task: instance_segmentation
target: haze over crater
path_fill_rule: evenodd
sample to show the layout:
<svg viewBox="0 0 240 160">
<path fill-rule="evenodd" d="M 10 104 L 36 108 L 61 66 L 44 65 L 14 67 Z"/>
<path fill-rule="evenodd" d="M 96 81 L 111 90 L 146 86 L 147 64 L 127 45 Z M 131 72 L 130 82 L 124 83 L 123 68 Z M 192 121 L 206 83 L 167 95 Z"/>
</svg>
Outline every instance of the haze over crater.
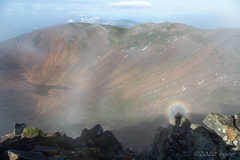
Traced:
<svg viewBox="0 0 240 160">
<path fill-rule="evenodd" d="M 161 124 L 166 126 L 172 106 L 176 105 L 182 111 L 188 113 L 188 118 L 192 121 L 199 121 L 198 113 L 204 115 L 212 111 L 228 114 L 233 114 L 239 111 L 239 75 L 240 71 L 239 64 L 239 47 L 240 29 L 223 29 L 205 30 L 179 23 L 166 22 L 162 23 L 148 23 L 136 25 L 127 29 L 106 25 L 82 23 L 68 23 L 40 29 L 0 43 L 0 107 L 1 128 L 7 127 L 0 135 L 10 132 L 11 126 L 16 122 L 26 122 L 51 133 L 51 129 L 45 126 L 55 126 L 54 129 L 65 130 L 68 135 L 75 136 L 79 134 L 83 127 L 90 127 L 98 122 L 106 129 L 119 129 L 123 127 L 134 126 L 154 122 L 157 118 Z"/>
</svg>

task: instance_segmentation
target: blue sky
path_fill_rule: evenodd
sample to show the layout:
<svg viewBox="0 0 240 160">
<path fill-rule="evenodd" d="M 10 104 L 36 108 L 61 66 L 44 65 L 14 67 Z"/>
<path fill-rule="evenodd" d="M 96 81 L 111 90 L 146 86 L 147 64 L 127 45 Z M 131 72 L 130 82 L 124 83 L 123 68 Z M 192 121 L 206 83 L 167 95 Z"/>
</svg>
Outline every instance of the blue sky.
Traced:
<svg viewBox="0 0 240 160">
<path fill-rule="evenodd" d="M 104 18 L 113 20 L 126 19 L 141 22 L 155 22 L 172 21 L 184 23 L 197 27 L 202 28 L 236 27 L 240 27 L 240 1 L 238 0 L 163 0 L 146 0 L 142 1 L 138 0 L 135 1 L 121 0 L 114 1 L 108 0 L 83 1 L 79 0 L 0 0 L 0 18 L 1 24 L 0 29 L 9 34 L 13 33 L 20 34 L 25 33 L 27 28 L 35 29 L 56 24 L 65 23 L 69 21 L 74 22 L 80 21 L 81 18 L 86 18 L 99 16 Z M 2 37 L 4 36 L 2 32 L 0 35 L 0 41 Z"/>
</svg>

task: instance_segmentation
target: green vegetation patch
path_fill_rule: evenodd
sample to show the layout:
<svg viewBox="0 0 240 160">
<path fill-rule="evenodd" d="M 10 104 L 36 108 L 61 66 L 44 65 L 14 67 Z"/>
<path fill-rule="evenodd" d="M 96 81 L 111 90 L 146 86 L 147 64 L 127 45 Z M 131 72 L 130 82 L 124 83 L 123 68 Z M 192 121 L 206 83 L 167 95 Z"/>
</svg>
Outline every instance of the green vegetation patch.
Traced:
<svg viewBox="0 0 240 160">
<path fill-rule="evenodd" d="M 159 53 L 161 52 L 161 48 L 166 49 L 169 44 L 170 40 L 179 36 L 183 36 L 183 35 L 187 34 L 188 31 L 180 31 L 177 29 L 178 27 L 174 24 L 167 25 L 162 27 L 167 29 L 167 32 L 162 30 L 160 27 L 155 29 L 149 30 L 147 30 L 147 28 L 146 24 L 142 24 L 142 27 L 146 25 L 146 27 L 145 31 L 137 33 L 131 33 L 130 30 L 114 26 L 104 25 L 105 28 L 109 31 L 108 38 L 110 45 L 115 45 L 118 49 L 119 50 L 125 49 L 129 49 L 132 47 L 143 48 L 151 43 L 157 45 L 161 45 L 161 47 L 157 49 L 156 53 L 157 52 Z M 176 28 L 176 30 L 171 29 Z M 203 38 L 200 39 L 203 40 Z"/>
<path fill-rule="evenodd" d="M 87 47 L 87 43 L 81 40 L 82 45 L 82 49 L 85 49 Z"/>
<path fill-rule="evenodd" d="M 156 102 L 159 98 L 159 96 L 153 93 L 147 95 L 146 96 L 142 96 L 135 101 L 138 105 L 139 104 L 143 105 L 144 104 Z"/>
<path fill-rule="evenodd" d="M 37 145 L 49 146 L 54 147 L 58 146 L 58 147 L 62 146 L 62 145 L 64 142 L 64 140 L 58 137 L 48 137 L 50 138 L 46 138 L 43 140 L 38 142 Z"/>
<path fill-rule="evenodd" d="M 84 159 L 88 159 L 97 158 L 103 155 L 102 154 L 102 153 L 99 149 L 95 148 L 90 148 L 85 147 L 82 151 L 78 152 L 78 158 Z"/>
<path fill-rule="evenodd" d="M 165 28 L 169 31 L 174 28 L 176 28 L 175 24 L 173 22 L 172 24 L 168 25 L 170 24 L 165 25 Z"/>
<path fill-rule="evenodd" d="M 94 148 L 90 148 L 88 151 L 91 157 L 92 156 L 94 158 L 96 158 L 102 155 L 101 151 L 98 149 Z"/>
<path fill-rule="evenodd" d="M 73 23 L 68 23 L 71 28 L 76 29 L 84 29 L 82 28 L 90 26 L 93 24 L 85 23 L 79 23 L 81 24 Z"/>
<path fill-rule="evenodd" d="M 39 36 L 34 36 L 36 37 L 32 38 L 31 42 L 32 41 L 34 46 L 38 45 L 40 42 L 42 38 L 42 37 L 38 35 Z"/>
<path fill-rule="evenodd" d="M 162 47 L 158 47 L 155 51 L 158 53 L 160 53 L 164 52 L 164 49 Z"/>
<path fill-rule="evenodd" d="M 127 36 L 125 42 L 127 45 L 127 49 L 131 48 L 132 47 L 144 47 L 148 45 L 149 45 L 150 42 L 158 44 L 165 44 L 167 43 L 167 39 L 169 36 L 164 32 L 158 31 L 154 30 L 156 31 L 147 31 L 136 34 L 131 35 Z"/>
<path fill-rule="evenodd" d="M 27 135 L 33 137 L 44 136 L 44 133 L 40 130 L 34 127 L 26 127 L 26 129 L 25 127 L 23 131 L 24 135 Z"/>
<path fill-rule="evenodd" d="M 140 85 L 147 80 L 147 78 L 154 72 L 151 72 L 147 73 L 147 74 L 137 78 L 131 81 L 130 85 L 133 86 L 139 86 Z"/>
<path fill-rule="evenodd" d="M 158 44 L 167 44 L 168 39 L 169 37 L 168 33 L 156 30 L 142 32 L 135 34 L 129 34 L 127 31 L 127 29 L 117 27 L 109 26 L 103 26 L 109 31 L 108 38 L 110 45 L 115 45 L 119 48 L 117 49 L 131 49 L 129 48 L 134 47 L 141 48 L 147 46 L 150 42 Z"/>
<path fill-rule="evenodd" d="M 110 26 L 106 26 L 107 30 L 109 30 L 108 39 L 111 44 L 115 44 L 113 43 L 120 45 L 124 43 L 124 36 L 126 36 L 127 32 L 126 33 L 126 29 L 114 26 L 108 27 Z"/>
<path fill-rule="evenodd" d="M 142 84 L 145 80 L 145 77 L 140 77 L 136 79 L 131 82 L 130 85 L 134 86 L 138 86 Z"/>
</svg>

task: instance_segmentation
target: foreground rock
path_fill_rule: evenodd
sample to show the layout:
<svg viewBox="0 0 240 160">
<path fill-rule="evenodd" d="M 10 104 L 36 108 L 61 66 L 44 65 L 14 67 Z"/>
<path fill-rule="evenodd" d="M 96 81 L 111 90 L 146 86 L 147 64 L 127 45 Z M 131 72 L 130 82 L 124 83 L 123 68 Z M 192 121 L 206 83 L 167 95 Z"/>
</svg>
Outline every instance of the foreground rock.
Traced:
<svg viewBox="0 0 240 160">
<path fill-rule="evenodd" d="M 111 153 L 110 157 L 111 156 L 113 157 L 124 156 L 123 148 L 122 145 L 117 139 L 111 131 L 103 131 L 102 127 L 98 124 L 93 127 L 93 128 L 89 130 L 85 128 L 82 132 L 81 137 L 78 137 L 75 139 L 85 146 L 88 147 L 97 148 L 104 152 L 105 153 Z"/>
<path fill-rule="evenodd" d="M 238 127 L 236 128 L 240 130 L 240 112 L 235 115 L 234 116 L 235 126 Z"/>
<path fill-rule="evenodd" d="M 193 160 L 212 159 L 220 159 L 224 160 L 229 158 L 232 159 L 240 159 L 239 153 L 234 151 L 233 148 L 229 147 L 218 134 L 207 129 L 202 126 L 195 124 L 191 124 L 185 117 L 178 113 L 173 119 L 170 119 L 170 124 L 168 128 L 159 127 L 155 132 L 153 145 L 152 152 L 154 159 L 161 160 L 166 159 L 175 160 L 195 159 Z M 213 126 L 221 126 L 220 122 L 224 122 L 225 125 L 228 124 L 228 126 L 233 125 L 232 119 L 226 116 L 221 115 L 223 121 L 220 120 L 218 121 L 215 119 Z M 205 123 L 211 124 L 210 122 L 205 119 Z"/>
<path fill-rule="evenodd" d="M 159 127 L 155 132 L 153 145 L 152 152 L 155 159 L 160 159 L 158 160 L 170 158 L 171 159 L 184 159 L 188 158 L 188 157 L 187 134 L 190 126 L 190 122 L 186 118 L 178 113 L 174 118 L 169 121 L 171 125 L 170 124 L 168 128 L 165 128 Z"/>
<path fill-rule="evenodd" d="M 220 137 L 222 138 L 222 139 L 227 145 L 236 147 L 235 150 L 236 150 L 240 149 L 240 133 L 238 129 L 238 128 L 235 127 L 233 117 L 229 116 L 225 116 L 220 114 L 211 112 L 208 115 L 203 121 L 204 125 L 205 124 L 212 130 Z M 237 124 L 239 119 L 238 116 L 235 115 Z"/>
<path fill-rule="evenodd" d="M 67 136 L 65 132 L 59 131 L 51 133 L 44 133 L 40 130 L 32 127 L 28 127 L 24 124 L 16 125 L 14 132 L 1 138 L 0 139 L 0 159 L 7 160 L 23 159 L 25 160 L 32 159 L 65 160 L 77 160 L 81 159 L 86 160 L 90 160 L 94 159 L 101 160 L 172 160 L 223 160 L 227 159 L 236 160 L 240 160 L 239 141 L 240 133 L 238 129 L 239 117 L 240 117 L 239 113 L 231 117 L 212 112 L 202 121 L 210 128 L 205 128 L 197 124 L 191 124 L 187 118 L 178 113 L 175 117 L 169 120 L 170 124 L 167 128 L 158 127 L 155 131 L 153 144 L 146 147 L 146 151 L 140 151 L 137 147 L 132 147 L 124 150 L 122 145 L 111 131 L 104 131 L 101 125 L 97 124 L 93 128 L 89 129 L 86 128 L 82 130 L 81 136 L 74 139 Z"/>
<path fill-rule="evenodd" d="M 222 153 L 228 153 L 230 152 L 226 149 L 226 145 L 225 144 L 220 137 L 219 137 L 214 133 L 201 126 L 196 124 L 192 124 L 190 127 L 186 136 L 187 138 L 187 144 L 186 144 L 188 151 L 188 157 L 195 157 L 195 159 L 205 159 L 200 155 L 201 153 L 208 154 L 209 154 L 210 159 L 225 159 L 228 157 L 224 156 L 219 157 L 219 154 Z M 207 157 L 205 156 L 204 156 L 205 158 Z"/>
<path fill-rule="evenodd" d="M 47 158 L 40 152 L 27 152 L 16 150 L 10 149 L 12 150 L 8 150 L 7 155 L 8 153 L 8 158 L 9 156 L 10 160 L 19 160 L 17 159 L 31 160 L 35 159 L 40 160 L 44 160 Z"/>
<path fill-rule="evenodd" d="M 16 123 L 14 127 L 14 132 L 13 130 L 14 134 L 18 135 L 22 132 L 25 127 L 26 127 L 28 126 L 24 123 L 20 124 Z"/>
<path fill-rule="evenodd" d="M 52 133 L 43 133 L 42 131 L 35 128 L 28 127 L 24 129 L 18 134 L 14 134 L 15 132 L 5 136 L 0 139 L 0 159 L 8 160 L 9 159 L 13 160 L 18 159 L 28 160 L 29 159 L 45 159 L 52 160 L 50 159 L 64 160 L 68 159 L 75 160 L 84 159 L 88 160 L 95 159 L 109 160 L 114 159 L 119 160 L 124 159 L 124 160 L 136 158 L 145 159 L 144 157 L 150 157 L 147 155 L 145 155 L 139 152 L 135 155 L 134 153 L 138 149 L 130 150 L 123 150 L 122 144 L 120 143 L 111 131 L 103 131 L 103 128 L 98 124 L 89 130 L 85 128 L 82 132 L 81 136 L 74 139 L 68 137 L 65 133 L 61 131 L 57 131 Z M 39 134 L 28 135 L 28 133 L 33 133 L 39 132 Z M 28 132 L 29 129 L 33 132 Z"/>
<path fill-rule="evenodd" d="M 35 149 L 33 149 L 37 152 L 41 152 L 46 153 L 50 151 L 51 152 L 58 152 L 59 150 L 59 148 L 54 147 L 44 146 L 36 145 Z"/>
</svg>

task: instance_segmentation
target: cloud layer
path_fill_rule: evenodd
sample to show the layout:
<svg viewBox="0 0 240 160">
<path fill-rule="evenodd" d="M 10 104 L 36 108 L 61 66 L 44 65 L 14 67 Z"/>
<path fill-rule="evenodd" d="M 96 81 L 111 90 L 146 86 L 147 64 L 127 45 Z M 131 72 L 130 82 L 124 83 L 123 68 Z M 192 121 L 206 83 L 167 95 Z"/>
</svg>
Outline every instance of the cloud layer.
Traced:
<svg viewBox="0 0 240 160">
<path fill-rule="evenodd" d="M 121 1 L 123 2 L 113 3 L 108 6 L 115 8 L 148 8 L 152 6 L 152 4 L 150 2 L 146 1 Z"/>
<path fill-rule="evenodd" d="M 76 22 L 74 20 L 70 19 L 69 18 L 68 23 L 71 23 Z"/>
</svg>

